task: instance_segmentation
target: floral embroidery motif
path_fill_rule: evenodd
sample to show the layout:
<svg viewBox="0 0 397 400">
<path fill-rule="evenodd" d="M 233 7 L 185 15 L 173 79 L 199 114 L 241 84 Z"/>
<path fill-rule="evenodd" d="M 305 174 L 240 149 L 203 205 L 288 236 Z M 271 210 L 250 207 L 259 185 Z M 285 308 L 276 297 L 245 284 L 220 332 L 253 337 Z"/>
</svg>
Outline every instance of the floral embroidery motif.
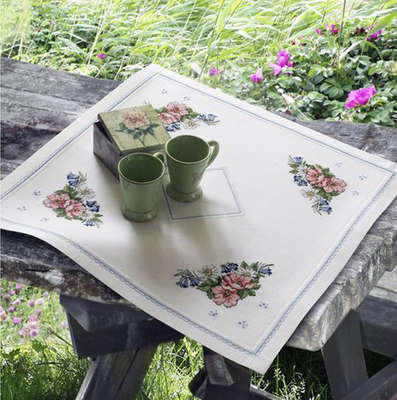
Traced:
<svg viewBox="0 0 397 400">
<path fill-rule="evenodd" d="M 144 147 L 144 136 L 149 135 L 155 136 L 154 128 L 160 126 L 154 122 L 152 122 L 144 112 L 139 110 L 132 110 L 134 111 L 129 111 L 121 115 L 123 122 L 120 122 L 118 132 L 122 132 L 128 134 L 132 136 L 134 140 L 139 140 Z"/>
<path fill-rule="evenodd" d="M 94 226 L 99 227 L 102 222 L 101 219 L 102 216 L 99 212 L 100 207 L 96 200 L 92 200 L 95 196 L 95 192 L 86 186 L 87 176 L 81 172 L 77 174 L 70 172 L 67 176 L 67 182 L 63 188 L 47 196 L 43 203 L 46 207 L 50 208 L 56 213 L 57 217 L 62 217 L 71 220 L 78 220 L 87 226 Z"/>
<path fill-rule="evenodd" d="M 175 276 L 180 278 L 176 284 L 182 288 L 194 287 L 206 293 L 209 299 L 219 306 L 223 305 L 228 308 L 236 306 L 239 301 L 244 299 L 248 296 L 255 296 L 257 291 L 261 286 L 259 283 L 261 278 L 272 275 L 272 270 L 270 267 L 274 264 L 266 264 L 258 262 L 248 264 L 244 261 L 240 264 L 228 262 L 219 266 L 212 265 L 204 266 L 201 270 L 194 271 L 187 269 L 179 269 Z"/>
<path fill-rule="evenodd" d="M 34 190 L 33 194 L 36 196 L 40 196 L 41 195 L 41 191 L 37 189 L 35 190 Z"/>
<path fill-rule="evenodd" d="M 22 206 L 18 206 L 17 209 L 20 211 L 26 211 L 27 209 L 28 208 L 24 205 L 20 205 Z"/>
<path fill-rule="evenodd" d="M 245 321 L 238 321 L 238 323 L 241 327 L 241 328 L 245 329 L 248 325 L 248 322 L 244 320 Z"/>
<path fill-rule="evenodd" d="M 313 211 L 321 215 L 324 213 L 331 214 L 332 210 L 330 203 L 333 198 L 344 192 L 347 185 L 345 181 L 331 173 L 329 169 L 317 164 L 313 165 L 309 164 L 300 157 L 291 157 L 290 155 L 288 163 L 291 169 L 290 173 L 294 175 L 293 180 L 298 186 L 302 187 L 302 195 L 311 201 Z"/>
<path fill-rule="evenodd" d="M 218 117 L 213 114 L 201 114 L 196 112 L 190 107 L 183 103 L 171 102 L 167 104 L 167 106 L 156 109 L 162 122 L 167 131 L 172 132 L 181 129 L 181 123 L 184 128 L 194 128 L 199 125 L 200 121 L 205 123 L 208 125 L 213 125 L 219 122 Z"/>
</svg>

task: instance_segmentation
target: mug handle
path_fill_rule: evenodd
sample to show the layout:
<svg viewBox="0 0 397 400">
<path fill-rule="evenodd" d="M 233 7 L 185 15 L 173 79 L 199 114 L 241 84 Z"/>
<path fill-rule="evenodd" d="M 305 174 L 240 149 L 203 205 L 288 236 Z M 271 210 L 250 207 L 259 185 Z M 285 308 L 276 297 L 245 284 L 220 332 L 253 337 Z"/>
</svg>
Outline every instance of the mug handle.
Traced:
<svg viewBox="0 0 397 400">
<path fill-rule="evenodd" d="M 212 140 L 207 142 L 210 147 L 211 151 L 211 153 L 208 161 L 207 166 L 211 164 L 215 159 L 217 156 L 219 152 L 219 143 L 215 141 Z"/>
</svg>

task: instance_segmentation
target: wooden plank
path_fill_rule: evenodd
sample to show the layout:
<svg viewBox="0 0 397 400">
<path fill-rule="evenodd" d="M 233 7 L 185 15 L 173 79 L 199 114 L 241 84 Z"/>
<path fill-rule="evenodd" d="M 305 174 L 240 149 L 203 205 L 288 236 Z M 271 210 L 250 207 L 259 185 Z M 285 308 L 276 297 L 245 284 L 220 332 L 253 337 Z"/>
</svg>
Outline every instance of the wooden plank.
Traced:
<svg viewBox="0 0 397 400">
<path fill-rule="evenodd" d="M 357 388 L 368 380 L 368 376 L 366 368 L 362 345 L 359 318 L 357 312 L 351 311 L 322 349 L 323 357 L 332 394 L 334 400 L 342 399 L 343 397 Z"/>
<path fill-rule="evenodd" d="M 343 398 L 343 400 L 397 400 L 397 361 L 394 361 L 371 378 L 363 385 L 348 395 Z"/>
<path fill-rule="evenodd" d="M 91 105 L 96 103 L 108 93 L 119 85 L 120 81 L 98 79 L 59 71 L 49 68 L 44 68 L 39 65 L 30 64 L 2 57 L 1 62 L 2 87 L 3 87 L 30 93 L 45 95 L 66 100 L 76 101 L 78 98 L 80 103 Z"/>
<path fill-rule="evenodd" d="M 371 296 L 368 296 L 367 298 L 358 309 L 361 323 L 363 344 L 365 348 L 384 355 L 397 359 L 397 302 L 388 301 L 388 300 Z"/>
<path fill-rule="evenodd" d="M 132 400 L 136 398 L 140 390 L 144 378 L 151 362 L 157 346 L 143 348 L 132 351 L 127 351 L 99 356 L 93 361 L 81 386 L 77 396 L 75 400 L 96 400 L 101 399 L 124 400 Z"/>
</svg>

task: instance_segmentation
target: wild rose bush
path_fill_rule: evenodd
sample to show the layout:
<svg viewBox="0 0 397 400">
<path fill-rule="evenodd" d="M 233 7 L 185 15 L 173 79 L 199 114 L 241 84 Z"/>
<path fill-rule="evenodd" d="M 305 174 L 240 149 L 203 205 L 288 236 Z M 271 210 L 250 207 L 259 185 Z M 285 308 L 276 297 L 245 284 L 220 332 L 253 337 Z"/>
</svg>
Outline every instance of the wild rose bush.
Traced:
<svg viewBox="0 0 397 400">
<path fill-rule="evenodd" d="M 267 109 L 288 113 L 300 119 L 348 120 L 397 127 L 397 25 L 391 25 L 383 29 L 377 29 L 376 25 L 346 23 L 342 29 L 338 24 L 334 23 L 313 28 L 311 33 L 282 44 L 272 53 L 266 54 L 253 65 L 237 71 L 225 68 L 222 72 L 214 76 L 208 76 L 205 80 L 215 86 L 225 88 L 240 97 L 259 104 L 263 104 Z"/>
</svg>

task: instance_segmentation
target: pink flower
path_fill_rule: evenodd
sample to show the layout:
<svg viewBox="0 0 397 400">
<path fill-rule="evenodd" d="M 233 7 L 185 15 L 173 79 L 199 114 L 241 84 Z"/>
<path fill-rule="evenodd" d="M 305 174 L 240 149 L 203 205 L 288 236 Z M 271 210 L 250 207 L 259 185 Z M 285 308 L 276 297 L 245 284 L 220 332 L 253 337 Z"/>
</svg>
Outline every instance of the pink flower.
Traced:
<svg viewBox="0 0 397 400">
<path fill-rule="evenodd" d="M 65 193 L 61 194 L 57 194 L 53 193 L 53 194 L 48 195 L 46 199 L 42 202 L 45 206 L 53 209 L 64 208 L 65 204 L 66 201 L 70 200 L 69 194 Z"/>
<path fill-rule="evenodd" d="M 149 125 L 149 121 L 145 114 L 145 113 L 138 111 L 131 111 L 133 112 L 128 112 L 123 114 L 122 117 L 124 124 L 130 129 L 136 129 L 136 128 L 144 126 Z"/>
<path fill-rule="evenodd" d="M 258 68 L 255 73 L 250 76 L 251 81 L 254 83 L 258 83 L 262 82 L 264 78 L 263 76 L 262 69 L 260 68 Z"/>
<path fill-rule="evenodd" d="M 61 322 L 61 327 L 65 329 L 67 327 L 67 323 L 64 321 Z"/>
<path fill-rule="evenodd" d="M 321 29 L 317 28 L 315 30 L 316 34 L 321 35 L 322 35 L 322 33 Z"/>
<path fill-rule="evenodd" d="M 107 57 L 106 53 L 98 53 L 97 56 L 99 59 L 105 59 Z"/>
<path fill-rule="evenodd" d="M 85 205 L 77 200 L 71 199 L 66 202 L 65 203 L 65 207 L 66 217 L 69 218 L 76 218 L 80 217 L 85 213 L 86 209 Z"/>
<path fill-rule="evenodd" d="M 218 305 L 223 305 L 228 308 L 236 305 L 239 299 L 239 295 L 238 295 L 236 290 L 232 289 L 227 289 L 220 285 L 211 288 L 212 292 L 214 296 L 214 302 Z"/>
<path fill-rule="evenodd" d="M 275 76 L 279 76 L 282 71 L 282 67 L 281 67 L 278 65 L 273 63 L 269 63 L 269 66 L 273 68 L 272 72 L 270 73 Z"/>
<path fill-rule="evenodd" d="M 14 326 L 18 325 L 22 322 L 22 318 L 16 317 L 14 317 L 13 320 L 13 324 Z"/>
<path fill-rule="evenodd" d="M 220 71 L 217 68 L 213 67 L 211 69 L 210 67 L 209 74 L 210 76 L 214 76 L 218 74 L 219 74 Z"/>
<path fill-rule="evenodd" d="M 12 307 L 9 307 L 7 311 L 10 313 L 11 313 L 15 312 L 15 308 L 11 306 Z"/>
<path fill-rule="evenodd" d="M 325 178 L 323 174 L 320 170 L 316 168 L 311 168 L 313 169 L 308 169 L 306 172 L 306 178 L 311 185 L 314 186 L 321 186 L 321 184 L 324 179 Z"/>
<path fill-rule="evenodd" d="M 231 274 L 224 276 L 222 282 L 222 286 L 226 289 L 232 290 L 236 290 L 249 289 L 254 287 L 255 285 L 252 281 L 250 276 L 246 276 L 242 274 L 231 273 Z"/>
<path fill-rule="evenodd" d="M 37 329 L 30 329 L 29 334 L 30 337 L 32 338 L 38 336 L 39 332 L 39 330 Z"/>
<path fill-rule="evenodd" d="M 27 304 L 31 307 L 34 307 L 35 303 L 35 300 L 33 299 L 29 299 L 31 300 L 28 300 Z"/>
<path fill-rule="evenodd" d="M 329 27 L 333 34 L 335 35 L 339 33 L 339 28 L 336 27 L 336 24 L 333 24 Z"/>
<path fill-rule="evenodd" d="M 363 88 L 356 90 L 351 91 L 348 95 L 347 101 L 345 107 L 348 108 L 353 108 L 358 107 L 358 106 L 367 104 L 370 99 L 376 94 L 376 90 L 374 86 L 370 86 L 372 87 Z"/>
<path fill-rule="evenodd" d="M 46 298 L 47 297 L 49 296 L 49 293 L 46 291 L 42 293 L 42 296 Z"/>
<path fill-rule="evenodd" d="M 23 286 L 22 284 L 18 283 L 17 282 L 15 289 L 15 291 L 17 294 L 22 290 Z"/>
<path fill-rule="evenodd" d="M 383 30 L 381 30 L 383 29 L 379 30 L 376 32 L 371 34 L 370 37 L 370 38 L 375 40 L 376 39 L 382 34 Z"/>
<path fill-rule="evenodd" d="M 12 302 L 12 305 L 16 306 L 20 304 L 21 304 L 21 299 L 18 298 L 16 299 Z"/>
<path fill-rule="evenodd" d="M 168 112 L 164 112 L 159 114 L 159 116 L 163 123 L 163 124 L 167 125 L 181 121 L 180 120 L 180 115 L 175 113 Z"/>
<path fill-rule="evenodd" d="M 43 303 L 43 298 L 39 298 L 38 300 L 37 298 L 36 305 L 42 305 Z"/>
<path fill-rule="evenodd" d="M 289 52 L 285 50 L 281 50 L 278 54 L 278 65 L 282 68 L 286 66 L 291 67 L 294 65 L 290 62 L 290 54 Z"/>
<path fill-rule="evenodd" d="M 20 339 L 21 338 L 23 338 L 24 337 L 26 332 L 25 329 L 26 328 L 22 328 L 19 332 Z"/>
<path fill-rule="evenodd" d="M 37 316 L 39 316 L 40 315 L 42 311 L 41 308 L 37 308 L 36 311 L 35 310 Z"/>
<path fill-rule="evenodd" d="M 11 289 L 9 292 L 9 293 L 11 296 L 15 295 L 15 291 Z"/>
<path fill-rule="evenodd" d="M 328 193 L 336 192 L 341 193 L 345 191 L 346 183 L 344 180 L 339 178 L 334 177 L 332 178 L 327 178 L 322 182 L 322 186 L 324 190 Z"/>
<path fill-rule="evenodd" d="M 188 111 L 186 105 L 181 103 L 173 102 L 171 102 L 167 104 L 167 109 L 169 113 L 174 113 L 178 115 L 183 116 L 188 114 Z"/>
<path fill-rule="evenodd" d="M 7 303 L 10 303 L 11 300 L 9 294 L 5 294 L 4 293 L 3 298 Z"/>
</svg>

